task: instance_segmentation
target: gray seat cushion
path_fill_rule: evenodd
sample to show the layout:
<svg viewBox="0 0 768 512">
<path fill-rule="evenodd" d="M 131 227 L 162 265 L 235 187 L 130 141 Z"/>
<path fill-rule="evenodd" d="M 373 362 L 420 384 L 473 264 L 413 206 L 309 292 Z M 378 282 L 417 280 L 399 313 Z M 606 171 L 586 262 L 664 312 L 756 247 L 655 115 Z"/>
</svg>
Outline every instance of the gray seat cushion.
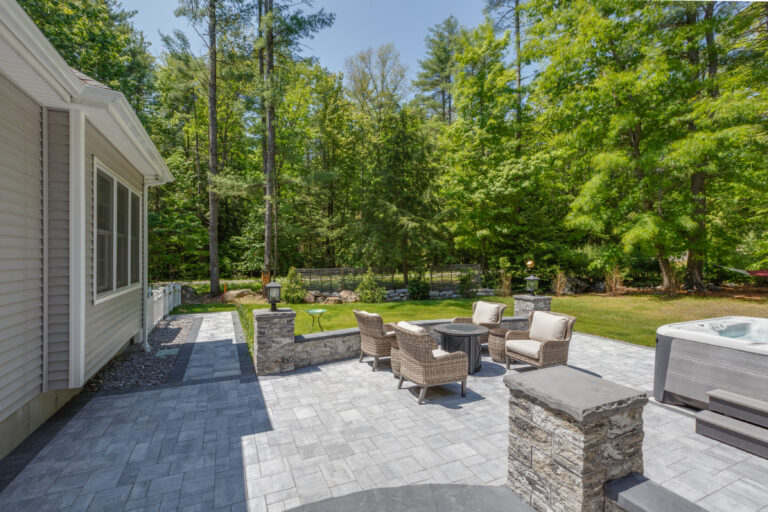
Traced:
<svg viewBox="0 0 768 512">
<path fill-rule="evenodd" d="M 512 340 L 507 340 L 505 344 L 506 350 L 534 359 L 538 359 L 539 357 L 541 342 L 527 339 L 514 339 Z"/>
</svg>

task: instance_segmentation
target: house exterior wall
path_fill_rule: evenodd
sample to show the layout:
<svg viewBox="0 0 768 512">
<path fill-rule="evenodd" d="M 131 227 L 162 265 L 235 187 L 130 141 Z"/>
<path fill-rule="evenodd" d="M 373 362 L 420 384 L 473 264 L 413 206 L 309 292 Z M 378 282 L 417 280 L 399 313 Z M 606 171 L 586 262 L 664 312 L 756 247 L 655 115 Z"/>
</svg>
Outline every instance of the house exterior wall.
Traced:
<svg viewBox="0 0 768 512">
<path fill-rule="evenodd" d="M 69 111 L 48 109 L 46 117 L 47 125 L 47 168 L 48 190 L 47 197 L 48 211 L 47 290 L 48 302 L 47 367 L 48 389 L 66 389 L 69 385 L 69 292 L 69 183 L 70 179 L 69 164 Z"/>
<path fill-rule="evenodd" d="M 122 348 L 133 337 L 141 333 L 143 318 L 141 284 L 135 284 L 126 291 L 119 292 L 108 298 L 96 298 L 93 281 L 94 277 L 94 165 L 97 160 L 112 173 L 129 185 L 142 201 L 143 179 L 141 175 L 99 131 L 90 123 L 86 121 L 85 134 L 86 179 L 86 242 L 85 251 L 86 255 L 85 352 L 85 379 L 90 378 Z M 143 244 L 143 232 L 139 237 Z"/>
<path fill-rule="evenodd" d="M 0 73 L 0 157 L 0 273 L 0 423 L 42 391 L 44 338 L 43 333 L 43 143 L 42 108 Z"/>
</svg>

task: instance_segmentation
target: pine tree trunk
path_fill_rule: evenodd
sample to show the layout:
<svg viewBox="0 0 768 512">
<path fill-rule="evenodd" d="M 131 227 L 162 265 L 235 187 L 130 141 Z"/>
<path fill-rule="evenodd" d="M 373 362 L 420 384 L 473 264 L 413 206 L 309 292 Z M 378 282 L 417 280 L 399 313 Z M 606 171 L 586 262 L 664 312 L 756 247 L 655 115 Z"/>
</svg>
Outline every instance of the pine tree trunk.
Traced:
<svg viewBox="0 0 768 512">
<path fill-rule="evenodd" d="M 706 191 L 706 171 L 698 170 L 691 175 L 690 187 L 693 204 L 693 215 L 697 225 L 689 238 L 689 246 L 686 273 L 686 288 L 700 291 L 705 291 L 703 271 L 706 248 L 706 236 L 707 232 L 706 225 L 707 202 Z M 705 35 L 707 59 L 707 72 L 709 80 L 715 80 L 718 70 L 718 57 L 714 30 L 710 26 Z M 704 4 L 704 19 L 708 21 L 712 19 L 714 12 L 714 2 Z M 714 85 L 709 92 L 711 98 L 716 98 L 719 94 L 718 88 Z M 698 53 L 691 53 L 692 61 L 694 56 L 697 64 L 699 57 Z"/>
<path fill-rule="evenodd" d="M 522 87 L 521 76 L 522 70 L 521 47 L 520 22 L 520 17 L 519 0 L 514 0 L 515 46 L 516 76 L 516 84 L 517 94 L 515 109 L 515 135 L 516 143 L 515 150 L 516 156 L 520 157 L 521 147 L 521 132 L 522 110 Z"/>
<path fill-rule="evenodd" d="M 209 171 L 211 178 L 218 173 L 218 140 L 217 107 L 217 27 L 216 11 L 217 0 L 209 0 L 208 11 L 209 59 L 209 128 L 208 132 L 209 138 Z M 220 294 L 219 275 L 218 234 L 218 197 L 213 188 L 212 180 L 209 178 L 209 254 L 210 276 L 210 291 L 212 295 Z"/>
<path fill-rule="evenodd" d="M 704 235 L 700 217 L 702 210 L 702 206 L 699 200 L 698 189 L 703 186 L 703 180 L 702 171 L 693 171 L 690 180 L 690 188 L 692 196 L 694 217 L 698 226 L 688 234 L 688 255 L 686 268 L 685 283 L 686 288 L 698 290 L 703 288 L 703 271 L 702 242 Z M 691 81 L 698 81 L 701 77 L 699 70 L 700 60 L 699 41 L 692 36 L 687 39 L 687 57 L 693 71 Z M 698 22 L 698 5 L 692 5 L 687 8 L 685 23 L 692 27 Z M 688 129 L 692 132 L 696 130 L 696 124 L 692 121 L 688 121 Z"/>
<path fill-rule="evenodd" d="M 659 263 L 662 280 L 662 289 L 665 291 L 675 291 L 671 289 L 674 282 L 674 277 L 672 273 L 673 272 L 671 264 L 668 258 L 662 254 L 658 254 L 657 258 Z"/>
<path fill-rule="evenodd" d="M 275 109 L 271 98 L 272 80 L 272 75 L 274 67 L 274 33 L 271 19 L 266 30 L 266 64 L 265 81 L 267 150 L 265 166 L 265 181 L 266 185 L 265 208 L 265 235 L 264 258 L 264 270 L 269 271 L 273 268 L 272 253 L 273 217 L 272 198 L 274 193 L 273 182 L 275 155 L 275 129 L 274 125 Z M 265 15 L 271 18 L 273 0 L 265 0 Z"/>
</svg>

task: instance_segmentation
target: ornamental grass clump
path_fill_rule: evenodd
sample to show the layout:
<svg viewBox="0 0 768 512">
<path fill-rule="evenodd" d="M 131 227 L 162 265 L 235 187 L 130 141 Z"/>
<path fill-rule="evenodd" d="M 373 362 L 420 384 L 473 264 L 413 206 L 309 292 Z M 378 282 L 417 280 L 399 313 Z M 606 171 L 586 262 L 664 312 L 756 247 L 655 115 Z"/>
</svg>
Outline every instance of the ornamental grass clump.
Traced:
<svg viewBox="0 0 768 512">
<path fill-rule="evenodd" d="M 370 267 L 363 276 L 358 286 L 355 291 L 360 299 L 360 302 L 367 303 L 381 303 L 385 301 L 386 295 L 386 289 L 378 283 L 374 274 Z"/>
<path fill-rule="evenodd" d="M 556 296 L 561 297 L 566 294 L 567 290 L 568 280 L 565 274 L 562 270 L 558 270 L 554 278 L 553 282 L 553 286 Z"/>
</svg>

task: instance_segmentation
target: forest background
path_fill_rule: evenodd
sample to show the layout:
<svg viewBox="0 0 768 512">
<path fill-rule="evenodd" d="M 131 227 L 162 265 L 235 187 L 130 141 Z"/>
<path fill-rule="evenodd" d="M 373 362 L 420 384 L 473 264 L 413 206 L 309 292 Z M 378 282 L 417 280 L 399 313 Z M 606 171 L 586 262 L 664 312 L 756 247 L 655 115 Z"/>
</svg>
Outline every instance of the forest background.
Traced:
<svg viewBox="0 0 768 512">
<path fill-rule="evenodd" d="M 425 33 L 428 48 L 411 80 L 392 43 L 348 56 L 345 73 L 333 73 L 299 51 L 301 43 L 332 24 L 335 15 L 307 0 L 180 0 L 175 13 L 188 19 L 206 45 L 202 55 L 181 31 L 164 35 L 161 57 L 153 58 L 143 33 L 132 24 L 132 14 L 114 0 L 19 0 L 21 4 L 70 65 L 126 95 L 172 171 L 175 182 L 149 190 L 149 280 L 209 279 L 215 292 L 220 278 L 256 276 L 265 268 L 283 276 L 290 267 L 380 267 L 400 270 L 405 276 L 448 263 L 479 263 L 491 286 L 500 267 L 522 280 L 525 260 L 536 260 L 538 273 L 546 279 L 558 271 L 592 281 L 618 269 L 629 282 L 669 288 L 682 281 L 691 289 L 742 277 L 721 266 L 768 269 L 768 3 L 706 2 L 651 2 L 632 0 L 486 0 L 486 22 L 465 28 L 451 16 Z"/>
</svg>

